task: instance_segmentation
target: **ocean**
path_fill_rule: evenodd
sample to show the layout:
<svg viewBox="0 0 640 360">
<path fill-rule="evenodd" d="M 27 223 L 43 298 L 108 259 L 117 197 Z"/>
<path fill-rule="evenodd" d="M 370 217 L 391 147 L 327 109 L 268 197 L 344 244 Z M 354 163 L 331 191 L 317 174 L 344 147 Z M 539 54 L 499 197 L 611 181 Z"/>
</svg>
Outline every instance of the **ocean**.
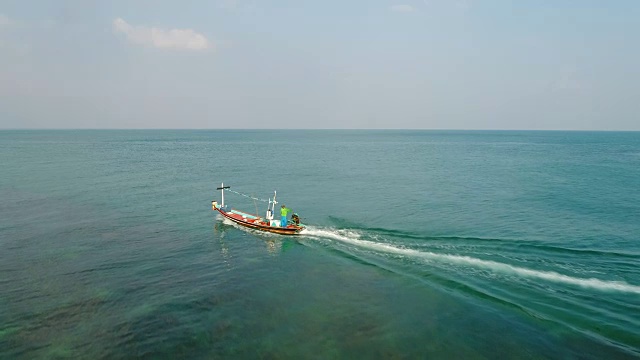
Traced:
<svg viewBox="0 0 640 360">
<path fill-rule="evenodd" d="M 322 130 L 9 130 L 0 132 L 0 358 L 205 358 L 296 359 L 304 358 L 625 359 L 640 358 L 640 132 Z M 297 212 L 308 227 L 300 236 L 282 236 L 240 228 L 211 211 L 211 200 L 221 201 L 217 188 L 222 182 L 241 194 L 225 193 L 225 203 L 243 211 L 264 214 L 267 205 L 264 201 L 277 189 L 279 202 Z"/>
</svg>

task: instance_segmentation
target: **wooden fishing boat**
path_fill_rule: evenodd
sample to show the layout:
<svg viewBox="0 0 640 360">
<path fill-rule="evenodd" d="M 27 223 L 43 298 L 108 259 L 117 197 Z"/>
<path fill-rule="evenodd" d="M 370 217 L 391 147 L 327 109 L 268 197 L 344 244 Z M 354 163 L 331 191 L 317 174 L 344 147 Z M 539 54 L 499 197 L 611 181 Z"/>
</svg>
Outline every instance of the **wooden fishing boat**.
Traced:
<svg viewBox="0 0 640 360">
<path fill-rule="evenodd" d="M 263 231 L 286 235 L 295 235 L 300 233 L 306 226 L 300 223 L 298 215 L 294 213 L 291 220 L 288 220 L 286 225 L 282 227 L 281 220 L 274 218 L 275 205 L 279 202 L 276 201 L 277 192 L 274 191 L 273 199 L 269 198 L 268 205 L 265 217 L 262 217 L 256 214 L 252 214 L 234 209 L 225 204 L 225 199 L 224 192 L 231 187 L 222 185 L 216 189 L 221 191 L 221 204 L 218 204 L 216 200 L 212 201 L 212 210 L 218 212 L 224 217 L 240 225 L 250 228 Z M 255 200 L 265 201 L 265 200 L 253 198 L 245 194 L 237 193 L 243 196 L 251 198 Z"/>
</svg>

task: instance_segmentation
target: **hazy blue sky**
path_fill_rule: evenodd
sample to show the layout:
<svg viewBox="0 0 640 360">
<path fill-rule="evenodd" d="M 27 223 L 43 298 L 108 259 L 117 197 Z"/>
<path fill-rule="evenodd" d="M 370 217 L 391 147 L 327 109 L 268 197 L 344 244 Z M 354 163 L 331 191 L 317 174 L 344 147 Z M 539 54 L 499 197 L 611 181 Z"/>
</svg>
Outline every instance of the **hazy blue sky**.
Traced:
<svg viewBox="0 0 640 360">
<path fill-rule="evenodd" d="M 640 130 L 640 0 L 464 0 L 390 1 L 212 0 L 208 1 L 124 0 L 0 0 L 0 128 L 355 128 Z"/>
</svg>

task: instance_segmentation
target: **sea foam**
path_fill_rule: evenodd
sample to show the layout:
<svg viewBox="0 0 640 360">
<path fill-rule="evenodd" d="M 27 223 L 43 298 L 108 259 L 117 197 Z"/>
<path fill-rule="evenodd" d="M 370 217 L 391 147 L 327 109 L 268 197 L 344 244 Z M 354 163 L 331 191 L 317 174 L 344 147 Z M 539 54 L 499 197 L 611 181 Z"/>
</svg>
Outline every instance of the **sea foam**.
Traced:
<svg viewBox="0 0 640 360">
<path fill-rule="evenodd" d="M 314 227 L 310 227 L 305 230 L 304 235 L 314 237 L 331 239 L 384 253 L 396 254 L 446 263 L 463 265 L 487 269 L 491 271 L 501 273 L 514 274 L 522 277 L 539 279 L 552 282 L 568 284 L 603 291 L 615 291 L 640 294 L 640 286 L 629 284 L 623 281 L 610 281 L 593 278 L 582 278 L 569 276 L 553 271 L 540 271 L 489 260 L 485 260 L 463 255 L 442 254 L 400 247 L 385 243 L 361 239 L 361 234 L 355 231 L 345 230 L 326 229 Z"/>
</svg>

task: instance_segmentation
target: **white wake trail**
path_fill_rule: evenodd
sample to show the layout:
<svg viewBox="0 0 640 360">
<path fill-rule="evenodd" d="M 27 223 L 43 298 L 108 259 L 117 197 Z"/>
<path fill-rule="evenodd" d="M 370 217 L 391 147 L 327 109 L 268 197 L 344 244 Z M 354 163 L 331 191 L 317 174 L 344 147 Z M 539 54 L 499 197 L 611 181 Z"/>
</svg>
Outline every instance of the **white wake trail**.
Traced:
<svg viewBox="0 0 640 360">
<path fill-rule="evenodd" d="M 578 278 L 551 271 L 542 271 L 529 269 L 498 262 L 489 260 L 483 260 L 467 256 L 443 254 L 398 247 L 393 245 L 360 239 L 360 234 L 354 231 L 325 229 L 310 227 L 305 230 L 304 235 L 315 237 L 332 239 L 381 252 L 395 254 L 453 264 L 458 264 L 482 268 L 501 273 L 516 274 L 523 277 L 540 279 L 552 282 L 568 284 L 603 291 L 616 291 L 640 294 L 640 286 L 629 284 L 623 281 L 608 281 L 595 278 Z"/>
</svg>

